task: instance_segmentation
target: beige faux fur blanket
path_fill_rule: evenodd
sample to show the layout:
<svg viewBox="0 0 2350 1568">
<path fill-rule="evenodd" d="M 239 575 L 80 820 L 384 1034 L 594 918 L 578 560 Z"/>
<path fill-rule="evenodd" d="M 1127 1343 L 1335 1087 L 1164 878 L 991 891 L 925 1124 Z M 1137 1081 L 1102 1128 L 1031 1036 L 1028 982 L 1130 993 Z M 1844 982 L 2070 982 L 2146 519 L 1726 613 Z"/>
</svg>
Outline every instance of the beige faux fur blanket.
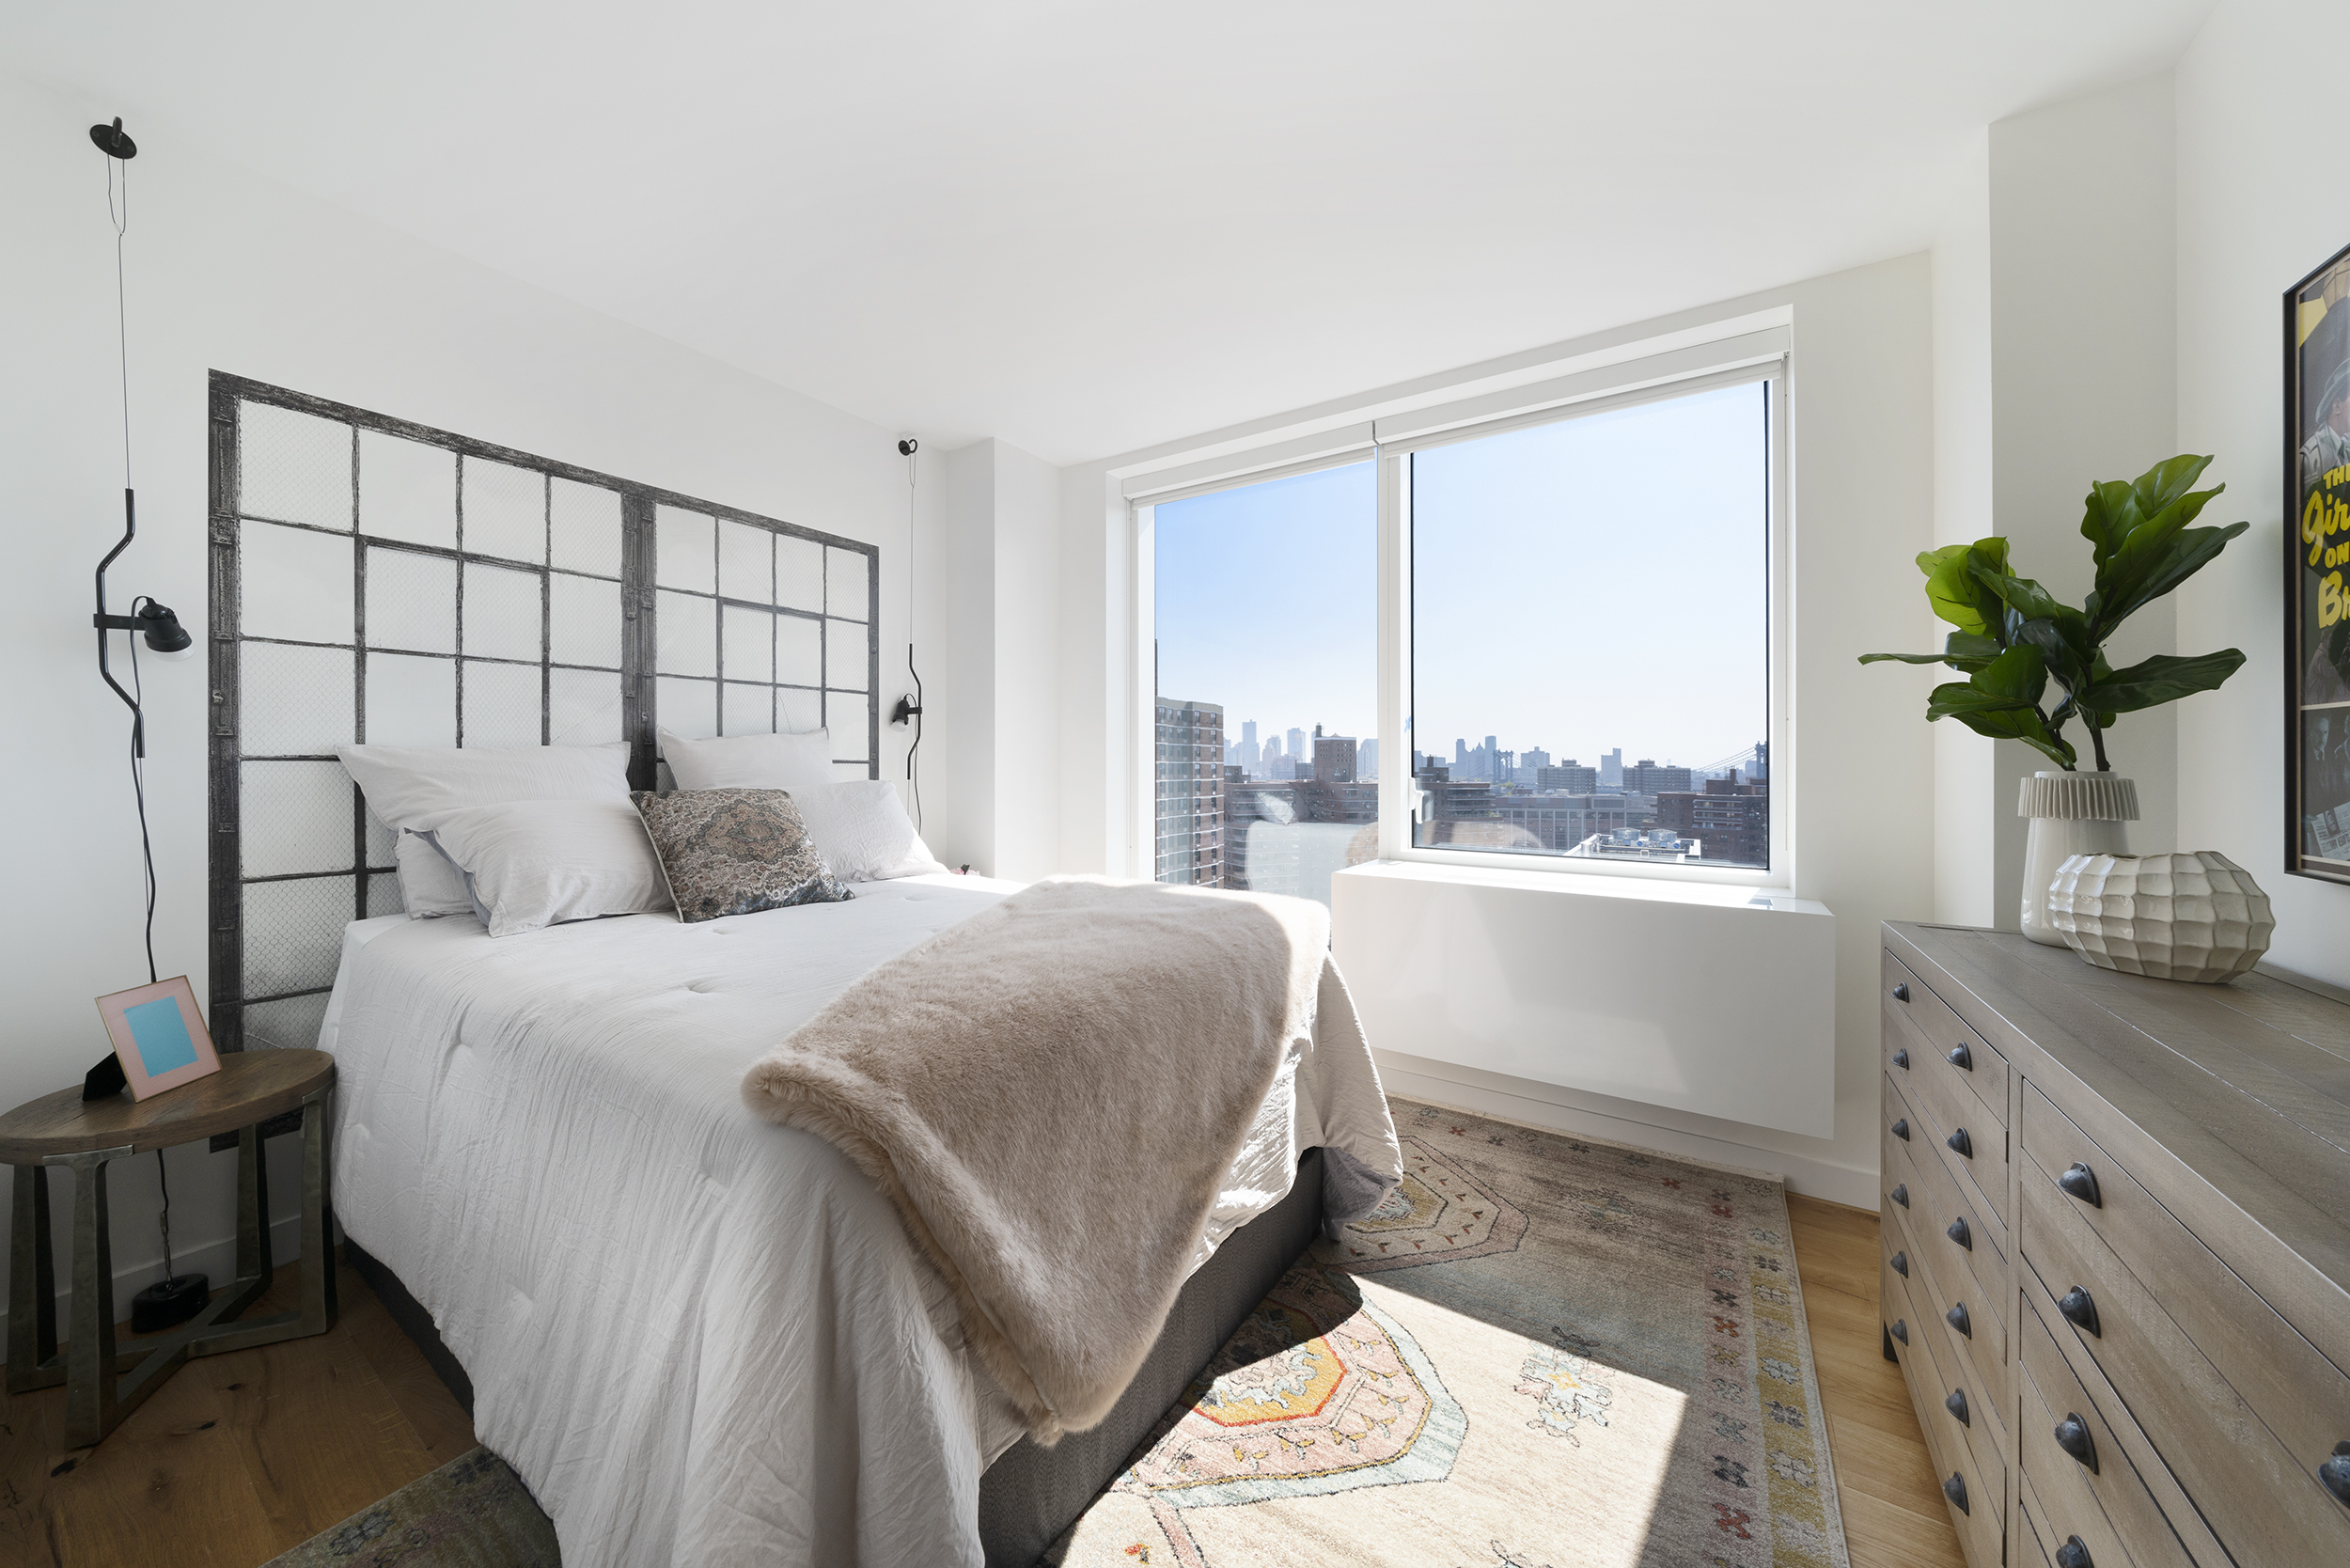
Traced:
<svg viewBox="0 0 2350 1568">
<path fill-rule="evenodd" d="M 957 1294 L 967 1335 L 1043 1443 L 1104 1418 L 1156 1341 L 1223 1180 L 1293 1040 L 1309 1032 L 1327 956 L 1328 911 L 1311 901 L 1089 878 L 1042 882 L 946 931 L 866 975 L 746 1074 L 742 1092 L 760 1116 L 816 1133 L 842 1150 L 880 1185 Z"/>
</svg>

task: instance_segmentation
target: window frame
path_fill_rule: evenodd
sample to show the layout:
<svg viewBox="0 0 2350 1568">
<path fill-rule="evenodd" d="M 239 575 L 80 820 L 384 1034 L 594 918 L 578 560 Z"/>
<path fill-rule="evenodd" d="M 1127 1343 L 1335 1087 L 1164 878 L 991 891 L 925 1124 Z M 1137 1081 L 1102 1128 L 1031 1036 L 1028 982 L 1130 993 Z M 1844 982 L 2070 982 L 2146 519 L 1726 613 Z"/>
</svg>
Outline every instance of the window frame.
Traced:
<svg viewBox="0 0 2350 1568">
<path fill-rule="evenodd" d="M 1619 357 L 1612 363 L 1550 381 L 1435 404 L 1250 451 L 1224 454 L 1125 481 L 1132 561 L 1129 623 L 1135 631 L 1126 749 L 1133 770 L 1129 875 L 1155 875 L 1155 504 L 1367 461 L 1376 463 L 1380 860 L 1428 867 L 1564 876 L 1628 878 L 1650 884 L 1791 893 L 1796 884 L 1794 715 L 1794 521 L 1792 426 L 1792 331 L 1780 324 Z M 1768 475 L 1766 563 L 1766 738 L 1770 746 L 1770 861 L 1768 868 L 1609 863 L 1566 856 L 1415 846 L 1410 840 L 1415 796 L 1410 767 L 1389 767 L 1387 759 L 1411 757 L 1410 699 L 1412 610 L 1409 464 L 1414 452 L 1731 385 L 1764 384 Z"/>
</svg>

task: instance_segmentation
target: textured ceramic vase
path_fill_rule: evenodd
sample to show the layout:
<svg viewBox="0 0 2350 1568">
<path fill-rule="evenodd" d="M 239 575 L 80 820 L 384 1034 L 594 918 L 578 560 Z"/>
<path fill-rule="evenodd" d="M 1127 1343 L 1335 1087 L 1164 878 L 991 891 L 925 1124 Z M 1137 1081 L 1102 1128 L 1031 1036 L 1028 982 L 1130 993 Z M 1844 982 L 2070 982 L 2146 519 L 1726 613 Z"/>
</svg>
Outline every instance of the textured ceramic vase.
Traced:
<svg viewBox="0 0 2350 1568">
<path fill-rule="evenodd" d="M 2064 942 L 2093 965 L 2160 979 L 2217 984 L 2249 969 L 2268 948 L 2275 925 L 2270 902 L 2248 874 L 2215 851 L 2149 855 L 2079 855 L 2061 863 L 2046 900 L 2050 919 Z"/>
<path fill-rule="evenodd" d="M 2072 855 L 2090 854 L 2126 854 L 2125 823 L 2139 816 L 2134 781 L 2112 774 L 2044 771 L 2021 782 L 2018 814 L 2029 819 L 2022 885 L 2021 931 L 2032 940 L 2053 946 L 2065 945 L 2065 939 L 2049 922 L 2047 902 L 2050 886 L 2060 866 Z"/>
</svg>

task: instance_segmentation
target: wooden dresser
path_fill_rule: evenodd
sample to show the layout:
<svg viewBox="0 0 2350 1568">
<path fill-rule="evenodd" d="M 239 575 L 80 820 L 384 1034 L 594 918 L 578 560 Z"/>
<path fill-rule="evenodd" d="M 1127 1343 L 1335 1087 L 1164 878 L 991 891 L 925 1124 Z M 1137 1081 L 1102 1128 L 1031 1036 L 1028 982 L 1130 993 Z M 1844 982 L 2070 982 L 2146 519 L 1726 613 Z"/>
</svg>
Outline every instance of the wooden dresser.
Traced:
<svg viewBox="0 0 2350 1568">
<path fill-rule="evenodd" d="M 2350 1005 L 2262 974 L 2209 987 L 2118 975 L 2011 933 L 1888 922 L 1883 944 L 1882 1294 L 1886 1354 L 1901 1364 L 1961 1541 L 1972 1568 L 2298 1568 L 2350 1564 Z"/>
</svg>

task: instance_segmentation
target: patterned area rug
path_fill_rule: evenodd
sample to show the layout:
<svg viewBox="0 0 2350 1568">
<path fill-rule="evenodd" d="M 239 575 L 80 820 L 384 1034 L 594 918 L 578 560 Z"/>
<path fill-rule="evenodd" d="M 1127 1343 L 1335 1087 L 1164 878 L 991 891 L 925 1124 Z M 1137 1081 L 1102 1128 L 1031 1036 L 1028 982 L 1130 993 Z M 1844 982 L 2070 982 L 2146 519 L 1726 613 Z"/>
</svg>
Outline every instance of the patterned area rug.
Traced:
<svg viewBox="0 0 2350 1568">
<path fill-rule="evenodd" d="M 1315 1247 L 1287 1274 L 1044 1561 L 1068 1568 L 1307 1568 L 1340 1562 L 1415 1568 L 1849 1568 L 1782 1190 L 1778 1184 L 1625 1148 L 1540 1132 L 1399 1099 L 1391 1101 L 1407 1162 L 1402 1184 L 1379 1211 Z"/>
<path fill-rule="evenodd" d="M 274 1560 L 265 1568 L 558 1568 L 560 1558 L 554 1528 L 514 1472 L 496 1455 L 478 1446 L 343 1522 Z"/>
</svg>

